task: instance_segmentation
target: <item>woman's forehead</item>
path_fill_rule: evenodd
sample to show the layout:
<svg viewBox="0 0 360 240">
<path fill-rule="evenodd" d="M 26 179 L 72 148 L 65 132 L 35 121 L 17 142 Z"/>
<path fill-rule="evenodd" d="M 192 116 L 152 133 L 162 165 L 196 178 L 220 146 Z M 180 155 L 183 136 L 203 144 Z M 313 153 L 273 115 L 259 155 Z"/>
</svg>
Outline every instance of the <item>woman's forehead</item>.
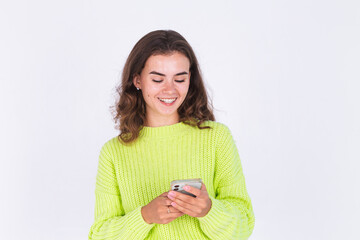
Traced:
<svg viewBox="0 0 360 240">
<path fill-rule="evenodd" d="M 151 72 L 155 72 L 164 74 L 169 73 L 177 73 L 181 72 L 188 71 L 190 66 L 190 63 L 187 57 L 181 53 L 175 52 L 176 53 L 163 55 L 164 54 L 153 55 L 148 58 L 145 64 L 144 68 L 149 75 Z"/>
</svg>

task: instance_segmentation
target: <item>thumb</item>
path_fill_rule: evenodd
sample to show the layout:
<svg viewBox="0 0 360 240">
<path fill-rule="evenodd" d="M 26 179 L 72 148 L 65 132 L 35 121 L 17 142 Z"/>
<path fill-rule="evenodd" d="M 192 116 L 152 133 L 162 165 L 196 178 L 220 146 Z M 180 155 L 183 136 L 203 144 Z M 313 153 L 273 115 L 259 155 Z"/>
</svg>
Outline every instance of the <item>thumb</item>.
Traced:
<svg viewBox="0 0 360 240">
<path fill-rule="evenodd" d="M 165 192 L 160 195 L 158 196 L 165 197 L 166 197 L 168 193 L 169 192 Z"/>
<path fill-rule="evenodd" d="M 206 187 L 204 183 L 202 183 L 200 190 L 205 191 L 207 191 Z"/>
</svg>

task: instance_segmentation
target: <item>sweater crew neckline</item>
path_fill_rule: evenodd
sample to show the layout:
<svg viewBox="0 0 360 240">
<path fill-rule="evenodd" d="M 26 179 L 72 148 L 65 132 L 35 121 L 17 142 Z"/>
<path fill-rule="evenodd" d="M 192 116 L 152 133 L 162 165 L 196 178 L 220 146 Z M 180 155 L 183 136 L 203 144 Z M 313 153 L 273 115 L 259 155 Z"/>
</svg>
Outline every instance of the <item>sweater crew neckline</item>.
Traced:
<svg viewBox="0 0 360 240">
<path fill-rule="evenodd" d="M 185 134 L 190 126 L 182 122 L 180 122 L 170 125 L 161 126 L 157 127 L 153 127 L 143 126 L 141 130 L 140 131 L 140 137 L 145 138 L 166 138 L 177 137 L 180 135 Z"/>
</svg>

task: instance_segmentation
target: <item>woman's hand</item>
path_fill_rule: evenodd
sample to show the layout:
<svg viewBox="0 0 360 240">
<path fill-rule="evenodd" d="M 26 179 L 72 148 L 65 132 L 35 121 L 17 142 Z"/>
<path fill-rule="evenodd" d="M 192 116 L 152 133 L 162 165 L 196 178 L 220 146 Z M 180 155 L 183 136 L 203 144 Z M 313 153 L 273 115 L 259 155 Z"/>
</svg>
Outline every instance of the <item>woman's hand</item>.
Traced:
<svg viewBox="0 0 360 240">
<path fill-rule="evenodd" d="M 183 189 L 195 195 L 197 197 L 192 197 L 182 193 L 174 191 L 170 191 L 167 196 L 168 198 L 172 200 L 171 205 L 176 209 L 187 215 L 194 217 L 203 217 L 207 215 L 211 208 L 212 203 L 207 191 L 204 183 L 202 183 L 201 190 L 190 186 L 185 186 Z"/>
<path fill-rule="evenodd" d="M 167 196 L 168 192 L 165 192 L 154 199 L 148 204 L 141 209 L 142 216 L 145 222 L 149 224 L 155 223 L 162 224 L 166 224 L 170 222 L 183 215 L 185 214 L 181 212 L 175 208 L 171 206 L 171 202 L 172 202 Z"/>
</svg>

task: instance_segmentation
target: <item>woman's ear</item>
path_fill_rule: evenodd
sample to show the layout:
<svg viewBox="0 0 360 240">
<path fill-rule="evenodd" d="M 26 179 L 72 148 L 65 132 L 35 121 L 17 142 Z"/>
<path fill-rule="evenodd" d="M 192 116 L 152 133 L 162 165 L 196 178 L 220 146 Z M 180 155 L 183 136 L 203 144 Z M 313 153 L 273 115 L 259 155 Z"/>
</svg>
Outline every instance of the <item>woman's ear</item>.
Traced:
<svg viewBox="0 0 360 240">
<path fill-rule="evenodd" d="M 139 74 L 134 74 L 133 79 L 133 83 L 135 87 L 140 89 L 141 88 L 140 83 L 140 78 Z"/>
</svg>

